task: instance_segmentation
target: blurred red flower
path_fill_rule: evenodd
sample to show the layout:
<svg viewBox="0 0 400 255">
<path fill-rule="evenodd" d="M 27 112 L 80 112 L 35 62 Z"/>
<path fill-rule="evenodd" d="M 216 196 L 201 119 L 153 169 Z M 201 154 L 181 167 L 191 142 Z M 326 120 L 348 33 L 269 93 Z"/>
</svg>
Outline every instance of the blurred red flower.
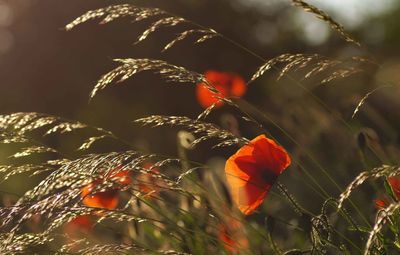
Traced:
<svg viewBox="0 0 400 255">
<path fill-rule="evenodd" d="M 102 183 L 104 179 L 100 179 L 92 182 L 88 184 L 81 189 L 81 194 L 82 202 L 86 205 L 90 207 L 100 208 L 113 209 L 117 207 L 119 200 L 118 195 L 119 191 L 117 189 L 113 189 L 97 192 L 93 194 L 92 193 L 96 186 Z M 131 184 L 132 180 L 129 171 L 119 171 L 119 168 L 116 168 L 107 175 L 105 179 L 111 179 L 123 185 L 127 185 Z"/>
<path fill-rule="evenodd" d="M 400 180 L 398 176 L 395 176 L 387 178 L 387 180 L 395 196 L 399 201 L 400 199 Z"/>
<path fill-rule="evenodd" d="M 374 200 L 375 206 L 375 208 L 379 210 L 383 209 L 387 207 L 387 202 L 385 200 L 381 199 L 376 199 Z"/>
<path fill-rule="evenodd" d="M 236 74 L 229 72 L 221 72 L 213 70 L 207 70 L 204 75 L 207 81 L 215 87 L 221 94 L 214 93 L 209 90 L 204 83 L 197 84 L 196 91 L 198 101 L 202 107 L 207 108 L 216 103 L 217 106 L 220 106 L 224 103 L 220 101 L 215 97 L 230 97 L 232 96 L 236 97 L 240 97 L 244 95 L 247 89 L 245 80 L 240 76 Z"/>
<path fill-rule="evenodd" d="M 254 212 L 261 204 L 278 177 L 290 164 L 291 160 L 285 149 L 264 135 L 260 135 L 242 147 L 232 156 L 227 161 L 225 167 L 225 171 L 228 183 L 230 187 L 232 198 L 242 213 L 248 215 Z"/>
<path fill-rule="evenodd" d="M 138 182 L 138 188 L 141 193 L 147 194 L 152 193 L 153 196 L 155 192 L 156 193 L 159 192 L 161 183 L 160 184 L 160 180 L 153 176 L 156 174 L 160 173 L 159 169 L 158 168 L 153 166 L 153 164 L 149 163 L 148 163 L 144 165 L 145 170 L 146 169 L 150 171 L 147 173 L 141 173 L 136 179 Z"/>
<path fill-rule="evenodd" d="M 82 215 L 78 216 L 66 224 L 64 228 L 65 233 L 66 233 L 72 237 L 77 236 L 78 233 L 86 233 L 90 231 L 92 227 L 92 224 L 90 215 Z"/>
<path fill-rule="evenodd" d="M 242 222 L 230 216 L 228 222 L 219 224 L 219 234 L 218 236 L 224 247 L 227 252 L 232 253 L 237 253 L 241 250 L 248 248 L 248 240 L 245 234 L 244 229 Z"/>
<path fill-rule="evenodd" d="M 392 191 L 395 198 L 395 199 L 400 200 L 400 180 L 399 176 L 393 176 L 387 178 L 387 181 Z M 375 199 L 374 201 L 376 209 L 380 210 L 385 208 L 391 203 L 387 200 L 389 199 L 383 199 L 379 198 L 381 199 Z"/>
</svg>

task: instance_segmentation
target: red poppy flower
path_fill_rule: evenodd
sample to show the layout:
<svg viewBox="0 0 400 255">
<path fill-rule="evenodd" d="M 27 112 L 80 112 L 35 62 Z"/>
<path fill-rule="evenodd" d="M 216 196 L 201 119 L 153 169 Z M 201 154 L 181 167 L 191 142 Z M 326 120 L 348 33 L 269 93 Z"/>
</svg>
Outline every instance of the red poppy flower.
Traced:
<svg viewBox="0 0 400 255">
<path fill-rule="evenodd" d="M 379 210 L 383 209 L 387 207 L 387 202 L 385 200 L 381 199 L 376 199 L 374 200 L 375 206 L 375 208 Z"/>
<path fill-rule="evenodd" d="M 241 148 L 232 156 L 227 161 L 225 167 L 225 171 L 228 183 L 230 187 L 232 198 L 242 213 L 248 215 L 254 212 L 261 204 L 279 175 L 290 165 L 291 160 L 285 149 L 264 135 L 260 135 Z"/>
<path fill-rule="evenodd" d="M 83 198 L 82 202 L 86 205 L 90 207 L 101 208 L 113 209 L 117 207 L 119 200 L 118 195 L 119 191 L 116 189 L 112 189 L 94 193 L 93 195 L 92 192 L 96 186 L 102 183 L 104 181 L 101 179 L 92 182 L 82 188 L 81 193 L 81 197 Z M 107 179 L 109 178 L 114 180 L 122 185 L 127 185 L 131 184 L 132 180 L 129 171 L 124 171 L 116 172 L 120 169 L 117 168 L 109 173 L 105 178 Z"/>
<path fill-rule="evenodd" d="M 65 232 L 70 235 L 73 236 L 77 234 L 79 232 L 88 232 L 92 228 L 92 224 L 91 219 L 89 215 L 80 215 L 82 216 L 78 216 L 74 219 L 69 222 L 65 225 Z"/>
<path fill-rule="evenodd" d="M 113 209 L 117 207 L 119 201 L 118 196 L 118 191 L 114 189 L 95 193 L 96 194 L 91 194 L 94 188 L 102 182 L 99 181 L 95 181 L 87 185 L 82 189 L 81 194 L 82 200 L 84 204 L 90 207 L 101 208 Z"/>
<path fill-rule="evenodd" d="M 221 93 L 219 94 L 209 91 L 204 83 L 197 84 L 196 91 L 198 101 L 202 107 L 207 108 L 215 103 L 218 107 L 224 104 L 215 97 L 232 97 L 230 96 L 240 97 L 244 95 L 247 89 L 245 80 L 238 75 L 230 72 L 221 72 L 210 70 L 205 72 L 205 77 L 208 82 L 214 86 Z"/>
<path fill-rule="evenodd" d="M 145 194 L 152 193 L 152 195 L 154 195 L 153 193 L 157 193 L 160 189 L 160 184 L 161 186 L 159 179 L 156 178 L 152 175 L 160 173 L 159 169 L 154 167 L 151 163 L 148 163 L 144 165 L 144 169 L 145 168 L 151 171 L 148 173 L 142 173 L 136 178 L 138 182 L 138 188 L 140 192 Z"/>
<path fill-rule="evenodd" d="M 66 235 L 67 233 L 67 237 L 66 242 L 69 243 L 71 242 L 71 239 L 76 240 L 78 240 L 82 238 L 87 236 L 91 231 L 93 226 L 92 219 L 90 215 L 80 215 L 64 225 L 63 230 Z M 77 252 L 83 248 L 81 243 L 77 242 L 79 243 L 74 243 L 68 248 L 72 252 Z"/>
<path fill-rule="evenodd" d="M 132 183 L 132 179 L 130 173 L 130 171 L 122 171 L 117 172 L 119 169 L 118 168 L 114 170 L 109 174 L 111 178 L 115 180 L 122 185 L 129 185 Z M 116 171 L 117 173 L 115 173 Z"/>
<path fill-rule="evenodd" d="M 396 176 L 391 177 L 387 178 L 387 180 L 395 196 L 399 201 L 400 199 L 400 178 Z"/>
<path fill-rule="evenodd" d="M 241 250 L 246 249 L 248 246 L 248 240 L 244 232 L 243 231 L 243 224 L 238 220 L 234 218 L 229 218 L 229 222 L 225 224 L 220 224 L 219 227 L 219 234 L 218 236 L 222 243 L 226 251 L 230 253 L 237 253 Z"/>
</svg>

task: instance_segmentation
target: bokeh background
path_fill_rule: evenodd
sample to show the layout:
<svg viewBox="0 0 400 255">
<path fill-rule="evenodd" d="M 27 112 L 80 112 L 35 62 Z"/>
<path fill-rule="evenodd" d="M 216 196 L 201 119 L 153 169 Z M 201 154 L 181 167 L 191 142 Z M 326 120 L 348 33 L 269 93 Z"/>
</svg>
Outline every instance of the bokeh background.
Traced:
<svg viewBox="0 0 400 255">
<path fill-rule="evenodd" d="M 267 59 L 286 53 L 318 53 L 332 58 L 345 59 L 354 56 L 363 56 L 373 59 L 379 64 L 366 67 L 366 72 L 322 86 L 302 81 L 308 92 L 301 89 L 289 79 L 276 81 L 276 72 L 270 72 L 249 87 L 244 99 L 251 102 L 294 138 L 295 142 L 270 121 L 262 120 L 270 133 L 284 144 L 302 166 L 295 163 L 283 180 L 300 201 L 317 211 L 324 199 L 315 195 L 315 191 L 304 184 L 304 166 L 335 197 L 339 192 L 320 170 L 325 168 L 343 188 L 363 169 L 383 164 L 396 163 L 398 158 L 400 118 L 400 105 L 398 85 L 400 78 L 400 2 L 395 0 L 310 1 L 331 15 L 362 43 L 361 49 L 345 42 L 323 22 L 282 0 L 149 0 L 145 1 L 75 0 L 0 0 L 0 114 L 23 111 L 42 112 L 80 121 L 110 130 L 143 151 L 172 155 L 177 154 L 175 129 L 164 128 L 154 130 L 139 127 L 131 122 L 135 119 L 154 114 L 196 116 L 203 110 L 196 100 L 194 85 L 186 84 L 168 85 L 159 77 L 150 73 L 142 73 L 121 84 L 103 90 L 89 103 L 89 93 L 101 75 L 115 67 L 114 58 L 149 58 L 162 59 L 201 73 L 210 69 L 236 72 L 248 80 L 262 63 L 247 52 L 219 38 L 195 46 L 189 39 L 161 54 L 162 48 L 184 27 L 164 28 L 150 36 L 146 41 L 133 45 L 137 38 L 154 20 L 148 20 L 133 24 L 126 18 L 104 25 L 88 22 L 69 32 L 65 31 L 64 26 L 76 17 L 87 11 L 116 3 L 128 3 L 161 8 L 216 30 Z M 219 164 L 236 149 L 209 151 L 207 145 L 189 153 L 194 160 L 205 161 L 218 155 Z M 223 106 L 209 118 L 227 129 L 232 123 L 233 110 Z M 366 93 L 380 86 L 387 86 L 371 96 L 355 119 L 350 116 L 359 101 Z M 263 131 L 237 120 L 242 135 L 251 138 Z M 365 189 L 359 200 L 370 203 L 369 212 L 373 211 L 372 198 L 379 196 L 374 189 Z M 271 202 L 271 213 L 282 208 Z M 70 142 L 57 144 L 61 148 L 69 149 Z M 294 74 L 296 80 L 302 79 Z"/>
<path fill-rule="evenodd" d="M 133 46 L 132 44 L 150 21 L 134 24 L 125 19 L 101 27 L 94 22 L 87 23 L 71 32 L 67 32 L 63 29 L 64 25 L 87 10 L 105 6 L 114 3 L 131 2 L 129 1 L 112 1 L 90 0 L 84 2 L 75 0 L 70 1 L 52 0 L 1 0 L 0 5 L 0 73 L 1 80 L 0 93 L 1 97 L 0 104 L 1 114 L 16 111 L 38 111 L 86 120 L 88 115 L 102 120 L 102 114 L 112 124 L 107 114 L 113 108 L 112 114 L 116 120 L 118 115 L 135 117 L 151 113 L 192 113 L 201 110 L 193 100 L 194 90 L 188 86 L 166 88 L 160 84 L 154 84 L 157 80 L 135 79 L 122 86 L 105 91 L 92 103 L 88 105 L 88 94 L 98 78 L 113 67 L 112 59 L 120 57 L 151 57 L 165 59 L 173 63 L 183 65 L 199 72 L 209 69 L 233 70 L 248 78 L 261 63 L 242 51 L 218 39 L 199 46 L 193 46 L 188 43 L 181 43 L 178 47 L 163 54 L 159 52 L 164 44 L 177 32 L 173 29 L 163 29 L 161 33 L 155 33 L 146 42 Z M 266 58 L 270 58 L 283 53 L 315 52 L 334 57 L 346 54 L 358 54 L 357 50 L 345 43 L 325 24 L 297 8 L 290 7 L 289 1 L 232 0 L 228 1 L 178 1 L 131 1 L 137 5 L 159 7 L 185 17 L 205 26 L 209 26 L 239 42 Z M 381 75 L 396 81 L 396 72 L 390 74 L 391 78 L 384 74 L 395 68 L 399 51 L 399 26 L 398 22 L 399 2 L 394 0 L 370 1 L 341 1 L 337 0 L 326 3 L 319 1 L 310 1 L 325 10 L 340 22 L 360 40 L 368 50 L 362 52 L 376 57 L 385 68 Z M 180 90 L 184 96 L 174 97 Z M 101 109 L 102 105 L 107 105 L 107 109 Z"/>
</svg>

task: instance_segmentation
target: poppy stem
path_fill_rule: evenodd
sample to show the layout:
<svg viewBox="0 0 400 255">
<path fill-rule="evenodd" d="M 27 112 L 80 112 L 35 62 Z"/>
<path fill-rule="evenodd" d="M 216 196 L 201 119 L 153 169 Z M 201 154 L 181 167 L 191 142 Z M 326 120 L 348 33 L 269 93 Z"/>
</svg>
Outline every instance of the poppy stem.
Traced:
<svg viewBox="0 0 400 255">
<path fill-rule="evenodd" d="M 282 250 L 278 247 L 277 243 L 274 241 L 272 233 L 269 230 L 268 232 L 268 240 L 270 243 L 270 245 L 275 254 L 279 255 L 283 255 L 283 254 Z"/>
<path fill-rule="evenodd" d="M 271 247 L 275 254 L 279 255 L 283 255 L 283 253 L 276 243 L 273 238 L 273 232 L 275 228 L 275 218 L 269 216 L 265 218 L 265 222 L 268 234 L 268 240 L 269 242 Z"/>
</svg>

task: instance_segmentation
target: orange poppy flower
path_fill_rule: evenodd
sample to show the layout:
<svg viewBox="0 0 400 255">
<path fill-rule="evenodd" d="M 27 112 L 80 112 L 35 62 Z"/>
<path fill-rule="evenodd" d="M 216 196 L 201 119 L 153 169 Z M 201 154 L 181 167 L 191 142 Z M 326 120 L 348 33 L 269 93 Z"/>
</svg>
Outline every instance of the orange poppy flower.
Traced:
<svg viewBox="0 0 400 255">
<path fill-rule="evenodd" d="M 91 219 L 89 215 L 81 215 L 79 216 L 78 216 L 66 224 L 64 229 L 67 234 L 71 236 L 75 236 L 78 232 L 88 232 L 92 228 L 92 224 Z"/>
<path fill-rule="evenodd" d="M 395 176 L 387 178 L 387 180 L 395 196 L 399 201 L 400 199 L 400 181 L 399 177 Z"/>
<path fill-rule="evenodd" d="M 230 187 L 232 198 L 242 213 L 248 215 L 254 212 L 261 204 L 279 175 L 290 165 L 291 160 L 285 149 L 264 135 L 260 135 L 241 148 L 232 156 L 227 161 L 225 167 L 225 171 L 228 183 Z"/>
<path fill-rule="evenodd" d="M 398 176 L 387 177 L 387 181 L 392 191 L 395 198 L 395 199 L 400 200 L 400 180 L 399 176 Z M 375 199 L 374 202 L 375 204 L 375 208 L 379 210 L 386 208 L 390 203 L 388 200 L 389 199 L 383 199 L 379 198 L 381 199 Z"/>
<path fill-rule="evenodd" d="M 376 199 L 374 200 L 375 206 L 375 208 L 379 210 L 383 209 L 387 207 L 387 202 L 385 200 L 381 199 Z"/>
<path fill-rule="evenodd" d="M 122 171 L 115 173 L 118 169 L 114 169 L 116 170 L 111 171 L 110 176 L 110 178 L 115 179 L 116 179 L 116 181 L 122 185 L 130 185 L 132 183 L 132 179 L 129 171 Z"/>
<path fill-rule="evenodd" d="M 99 181 L 95 181 L 87 185 L 82 189 L 81 194 L 82 200 L 84 204 L 90 207 L 101 208 L 113 209 L 117 207 L 119 201 L 118 196 L 118 191 L 114 189 L 95 193 L 96 194 L 91 194 L 93 189 L 102 182 Z"/>
<path fill-rule="evenodd" d="M 237 253 L 241 250 L 248 248 L 248 240 L 244 232 L 243 231 L 243 225 L 239 220 L 232 218 L 230 218 L 229 222 L 225 224 L 220 224 L 219 227 L 219 234 L 218 236 L 222 243 L 226 251 L 230 253 Z"/>
<path fill-rule="evenodd" d="M 148 163 L 144 165 L 144 169 L 145 168 L 151 171 L 152 173 L 142 173 L 137 177 L 138 184 L 138 188 L 140 192 L 146 194 L 151 193 L 155 193 L 159 191 L 159 180 L 152 175 L 153 172 L 155 174 L 161 173 L 160 172 L 158 168 L 154 168 L 152 164 Z"/>
<path fill-rule="evenodd" d="M 221 93 L 219 94 L 212 92 L 208 89 L 204 83 L 197 84 L 196 91 L 198 101 L 202 107 L 207 108 L 215 103 L 218 107 L 224 104 L 215 97 L 232 97 L 230 96 L 240 97 L 244 95 L 247 89 L 245 80 L 240 76 L 236 74 L 229 72 L 221 72 L 210 70 L 205 72 L 205 77 L 208 82 L 214 86 Z"/>
<path fill-rule="evenodd" d="M 90 207 L 101 208 L 112 209 L 116 208 L 119 202 L 118 193 L 118 189 L 112 189 L 104 191 L 98 192 L 92 194 L 93 189 L 103 181 L 101 178 L 100 180 L 96 180 L 90 183 L 81 189 L 81 198 L 83 198 L 82 202 L 86 205 Z M 129 171 L 122 171 L 115 173 L 118 169 L 118 168 L 114 170 L 107 176 L 104 178 L 110 178 L 116 181 L 122 185 L 129 185 L 132 181 Z"/>
</svg>

